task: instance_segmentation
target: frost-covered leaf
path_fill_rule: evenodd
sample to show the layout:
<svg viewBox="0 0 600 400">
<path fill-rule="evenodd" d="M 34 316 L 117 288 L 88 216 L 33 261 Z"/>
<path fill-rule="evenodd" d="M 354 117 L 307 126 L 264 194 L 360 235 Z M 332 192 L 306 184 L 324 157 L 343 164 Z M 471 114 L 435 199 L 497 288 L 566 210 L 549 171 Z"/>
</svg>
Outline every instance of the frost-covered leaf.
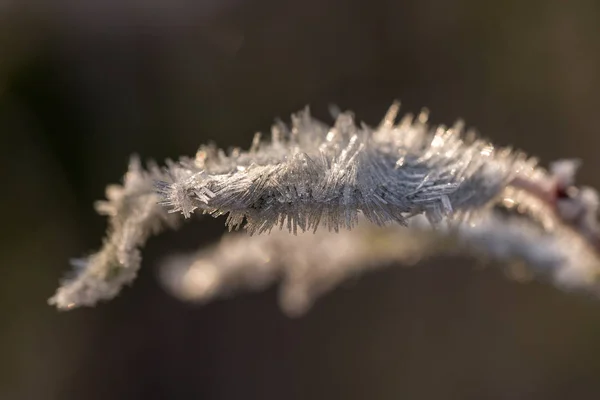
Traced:
<svg viewBox="0 0 600 400">
<path fill-rule="evenodd" d="M 537 160 L 507 148 L 498 148 L 469 132 L 464 134 L 461 121 L 452 127 L 430 127 L 427 123 L 428 111 L 424 111 L 415 119 L 409 114 L 396 123 L 399 104 L 394 103 L 377 129 L 355 123 L 352 113 L 340 113 L 331 127 L 312 118 L 307 108 L 293 116 L 290 128 L 279 121 L 273 126 L 270 141 L 261 141 L 258 134 L 247 152 L 236 148 L 228 154 L 214 146 L 202 146 L 194 158 L 183 157 L 177 162 L 167 161 L 164 170 L 152 165 L 147 172 L 134 159 L 122 185 L 107 187 L 107 201 L 97 203 L 98 212 L 109 216 L 110 226 L 102 250 L 77 263 L 72 277 L 66 280 L 49 302 L 62 309 L 88 305 L 114 297 L 124 285 L 133 280 L 141 263 L 140 249 L 150 235 L 176 223 L 178 213 L 186 217 L 199 212 L 215 216 L 226 215 L 229 229 L 244 227 L 250 234 L 269 232 L 277 225 L 287 231 L 267 236 L 238 235 L 190 259 L 176 258 L 173 269 L 165 269 L 165 283 L 178 297 L 203 301 L 241 287 L 259 287 L 282 278 L 282 304 L 291 314 L 303 311 L 317 296 L 354 273 L 393 262 L 404 262 L 450 249 L 485 255 L 514 266 L 516 259 L 535 275 L 551 277 L 558 285 L 598 293 L 600 237 L 597 221 L 598 197 L 594 189 L 572 187 L 578 162 L 569 160 L 553 163 L 549 172 L 537 165 Z"/>
</svg>

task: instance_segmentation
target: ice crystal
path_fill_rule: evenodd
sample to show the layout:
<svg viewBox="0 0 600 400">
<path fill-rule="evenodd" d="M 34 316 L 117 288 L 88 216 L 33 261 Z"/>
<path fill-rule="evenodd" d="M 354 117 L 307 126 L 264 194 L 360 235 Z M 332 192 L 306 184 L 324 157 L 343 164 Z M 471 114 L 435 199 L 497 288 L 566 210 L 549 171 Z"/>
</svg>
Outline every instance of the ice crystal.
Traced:
<svg viewBox="0 0 600 400">
<path fill-rule="evenodd" d="M 528 272 L 553 278 L 559 285 L 597 291 L 599 237 L 596 216 L 598 205 L 597 193 L 590 188 L 576 189 L 572 186 L 577 162 L 565 161 L 553 164 L 549 172 L 538 166 L 536 160 L 511 149 L 499 148 L 469 132 L 463 132 L 463 123 L 433 128 L 427 124 L 428 112 L 423 110 L 415 119 L 409 114 L 396 123 L 399 104 L 393 104 L 379 127 L 357 126 L 351 113 L 340 113 L 332 127 L 313 119 L 307 109 L 293 116 L 290 128 L 279 121 L 273 126 L 270 141 L 263 141 L 256 135 L 248 152 L 236 148 L 227 154 L 214 146 L 202 146 L 195 156 L 144 171 L 136 161 L 131 164 L 123 185 L 107 189 L 108 201 L 98 204 L 97 211 L 110 216 L 110 229 L 102 250 L 77 264 L 79 270 L 61 286 L 50 302 L 62 309 L 91 304 L 115 296 L 123 285 L 133 280 L 140 265 L 140 249 L 149 235 L 176 222 L 177 212 L 188 218 L 195 212 L 218 216 L 226 214 L 229 229 L 244 227 L 250 234 L 270 232 L 276 225 L 290 232 L 253 237 L 237 235 L 194 257 L 175 257 L 163 274 L 166 286 L 179 297 L 202 301 L 241 287 L 262 287 L 278 278 L 282 279 L 282 306 L 291 313 L 303 312 L 314 298 L 348 276 L 375 266 L 406 261 L 450 249 L 485 255 L 515 265 L 515 259 L 528 266 Z M 427 228 L 416 222 L 427 219 Z"/>
</svg>

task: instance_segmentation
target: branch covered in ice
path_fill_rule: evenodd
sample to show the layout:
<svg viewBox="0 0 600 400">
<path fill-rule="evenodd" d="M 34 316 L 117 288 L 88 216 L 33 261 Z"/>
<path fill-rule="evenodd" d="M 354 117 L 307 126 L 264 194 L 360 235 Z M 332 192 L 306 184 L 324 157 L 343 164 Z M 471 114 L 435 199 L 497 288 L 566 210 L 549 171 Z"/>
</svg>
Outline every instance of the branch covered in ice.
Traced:
<svg viewBox="0 0 600 400">
<path fill-rule="evenodd" d="M 134 160 L 122 186 L 111 186 L 107 191 L 108 202 L 99 202 L 97 211 L 110 217 L 110 228 L 102 250 L 75 264 L 77 269 L 49 301 L 64 309 L 112 298 L 135 277 L 141 261 L 140 250 L 148 236 L 176 222 L 178 212 L 186 217 L 197 211 L 215 216 L 226 215 L 229 229 L 244 227 L 250 234 L 270 232 L 275 225 L 294 233 L 316 231 L 295 236 L 283 233 L 254 237 L 238 235 L 188 261 L 185 257 L 172 262 L 176 268 L 164 270 L 165 283 L 178 296 L 202 301 L 242 287 L 259 287 L 282 278 L 282 305 L 291 313 L 303 311 L 314 298 L 346 277 L 375 266 L 407 261 L 450 248 L 488 256 L 514 264 L 514 260 L 521 260 L 533 273 L 551 277 L 559 284 L 596 292 L 600 247 L 597 219 L 598 198 L 594 189 L 573 187 L 577 162 L 563 161 L 553 164 L 549 172 L 538 166 L 536 160 L 509 149 L 497 148 L 463 129 L 461 122 L 452 127 L 429 127 L 425 110 L 415 119 L 409 114 L 396 124 L 398 104 L 394 104 L 377 129 L 356 125 L 352 113 L 341 113 L 332 128 L 312 118 L 307 109 L 293 116 L 291 128 L 278 121 L 273 127 L 270 142 L 261 141 L 258 134 L 247 152 L 236 148 L 227 154 L 213 146 L 202 146 L 194 159 L 183 157 L 161 169 L 153 165 L 147 172 Z M 415 221 L 425 218 L 431 228 L 415 227 Z M 395 226 L 377 230 L 374 225 L 391 225 Z M 362 217 L 372 224 L 361 223 L 352 231 Z M 339 233 L 329 233 L 319 225 Z"/>
</svg>

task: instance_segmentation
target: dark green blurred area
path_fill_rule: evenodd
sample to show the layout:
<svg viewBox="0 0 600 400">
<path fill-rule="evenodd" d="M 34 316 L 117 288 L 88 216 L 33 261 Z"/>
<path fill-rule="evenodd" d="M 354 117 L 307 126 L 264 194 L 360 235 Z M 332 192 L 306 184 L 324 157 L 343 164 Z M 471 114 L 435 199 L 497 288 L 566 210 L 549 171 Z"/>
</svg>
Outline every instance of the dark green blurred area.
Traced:
<svg viewBox="0 0 600 400">
<path fill-rule="evenodd" d="M 207 219 L 149 241 L 142 272 L 136 284 L 110 303 L 62 314 L 45 304 L 68 269 L 68 260 L 99 247 L 106 222 L 93 212 L 92 201 L 102 198 L 105 185 L 119 180 L 132 153 L 159 160 L 194 153 L 199 144 L 215 140 L 221 147 L 248 146 L 255 131 L 268 131 L 273 118 L 284 118 L 309 103 L 315 115 L 330 122 L 326 107 L 333 102 L 374 126 L 395 97 L 403 101 L 404 112 L 430 107 L 433 122 L 450 124 L 460 116 L 494 142 L 521 148 L 546 162 L 569 156 L 584 160 L 579 182 L 599 188 L 600 2 L 590 1 L 355 0 L 87 1 L 13 2 L 0 3 L 0 164 L 2 217 L 0 300 L 0 400 L 88 399 L 600 399 L 600 302 L 535 283 L 523 285 L 505 279 L 497 268 L 475 271 L 477 264 L 460 259 L 439 259 L 412 269 L 394 268 L 351 283 L 320 300 L 305 318 L 291 320 L 277 310 L 275 290 L 238 297 L 201 307 L 180 303 L 163 292 L 156 280 L 157 263 L 163 255 L 219 240 L 224 220 Z"/>
</svg>

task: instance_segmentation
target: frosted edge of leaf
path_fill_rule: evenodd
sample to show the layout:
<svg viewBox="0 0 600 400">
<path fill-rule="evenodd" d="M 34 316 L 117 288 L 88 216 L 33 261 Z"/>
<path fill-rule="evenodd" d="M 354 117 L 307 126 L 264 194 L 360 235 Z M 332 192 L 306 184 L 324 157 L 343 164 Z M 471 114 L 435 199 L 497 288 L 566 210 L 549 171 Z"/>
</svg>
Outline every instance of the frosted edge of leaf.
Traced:
<svg viewBox="0 0 600 400">
<path fill-rule="evenodd" d="M 352 114 L 348 112 L 339 114 L 333 126 L 329 127 L 311 117 L 307 109 L 292 116 L 291 127 L 279 122 L 272 127 L 271 142 L 254 141 L 250 151 L 233 150 L 228 154 L 211 146 L 202 147 L 194 160 L 185 159 L 169 167 L 174 182 L 162 184 L 159 192 L 165 205 L 188 218 L 197 209 L 217 216 L 229 213 L 228 226 L 237 229 L 244 222 L 249 233 L 262 233 L 278 226 L 285 226 L 292 232 L 315 230 L 321 224 L 332 230 L 354 227 L 360 213 L 372 222 L 380 225 L 390 222 L 405 224 L 408 216 L 423 213 L 434 223 L 452 212 L 479 208 L 493 201 L 516 174 L 536 179 L 546 177 L 547 172 L 536 165 L 536 160 L 509 149 L 497 149 L 490 143 L 462 133 L 462 123 L 449 128 L 442 126 L 434 128 L 427 124 L 428 112 L 423 112 L 414 120 L 408 116 L 395 123 L 399 105 L 394 103 L 377 129 L 356 125 Z"/>
<path fill-rule="evenodd" d="M 167 179 L 159 168 L 152 164 L 146 172 L 137 157 L 132 157 L 122 185 L 109 185 L 106 190 L 107 200 L 96 202 L 97 213 L 109 216 L 109 227 L 101 249 L 87 258 L 70 261 L 74 269 L 61 283 L 54 296 L 48 300 L 49 304 L 54 305 L 59 309 L 70 309 L 82 306 L 93 306 L 99 301 L 113 299 L 123 287 L 134 280 L 141 265 L 141 250 L 148 237 L 161 231 L 164 227 L 176 225 L 177 216 L 167 213 L 165 209 L 158 204 L 159 198 L 154 189 L 155 180 Z"/>
</svg>

